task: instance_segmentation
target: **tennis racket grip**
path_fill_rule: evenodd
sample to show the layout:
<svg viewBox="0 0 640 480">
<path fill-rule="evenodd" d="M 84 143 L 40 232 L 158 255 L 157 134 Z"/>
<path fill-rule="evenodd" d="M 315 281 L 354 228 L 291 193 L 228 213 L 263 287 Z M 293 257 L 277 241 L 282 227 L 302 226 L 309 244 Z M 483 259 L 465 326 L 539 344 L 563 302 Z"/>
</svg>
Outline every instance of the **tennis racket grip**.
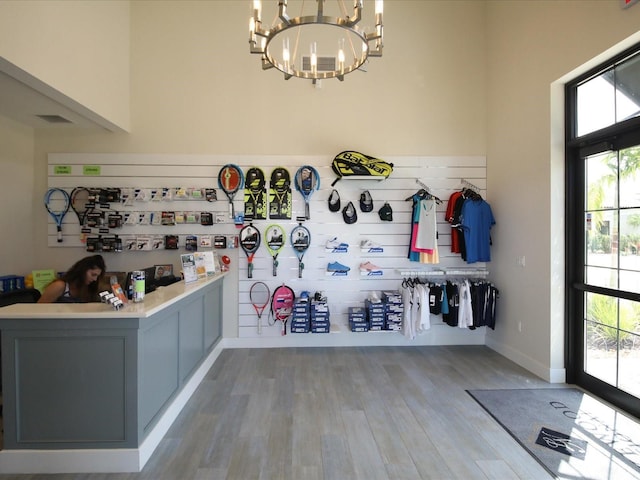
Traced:
<svg viewBox="0 0 640 480">
<path fill-rule="evenodd" d="M 278 263 L 276 259 L 274 257 L 273 264 L 273 271 L 272 273 L 274 277 L 277 276 L 277 267 Z"/>
<path fill-rule="evenodd" d="M 229 216 L 230 218 L 234 218 L 234 209 L 233 200 L 231 199 L 229 199 Z"/>
<path fill-rule="evenodd" d="M 248 278 L 252 278 L 253 265 L 251 261 L 249 261 L 248 266 Z"/>
<path fill-rule="evenodd" d="M 305 202 L 305 215 L 306 219 L 310 219 L 310 209 L 309 202 L 307 199 Z"/>
<path fill-rule="evenodd" d="M 303 261 L 299 261 L 298 278 L 302 278 L 302 273 L 304 266 L 302 262 Z"/>
<path fill-rule="evenodd" d="M 63 243 L 62 228 L 59 224 L 57 227 L 57 242 L 61 243 L 62 241 Z"/>
</svg>

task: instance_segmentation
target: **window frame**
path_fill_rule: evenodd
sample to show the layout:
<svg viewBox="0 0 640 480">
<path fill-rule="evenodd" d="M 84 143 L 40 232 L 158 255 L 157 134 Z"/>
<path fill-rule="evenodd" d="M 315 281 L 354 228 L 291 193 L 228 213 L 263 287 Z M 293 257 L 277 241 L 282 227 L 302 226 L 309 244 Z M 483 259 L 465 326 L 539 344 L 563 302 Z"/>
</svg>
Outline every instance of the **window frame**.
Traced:
<svg viewBox="0 0 640 480">
<path fill-rule="evenodd" d="M 585 248 L 584 221 L 585 203 L 585 157 L 608 150 L 618 151 L 628 147 L 640 144 L 640 117 L 637 116 L 577 137 L 577 90 L 579 86 L 622 63 L 626 60 L 640 53 L 640 42 L 594 68 L 565 85 L 565 270 L 565 287 L 566 291 L 565 312 L 565 364 L 568 383 L 574 383 L 592 392 L 633 415 L 640 418 L 640 399 L 584 372 L 584 300 L 586 293 L 602 294 L 616 298 L 640 302 L 640 294 L 585 284 L 584 274 L 586 260 L 584 256 Z"/>
</svg>

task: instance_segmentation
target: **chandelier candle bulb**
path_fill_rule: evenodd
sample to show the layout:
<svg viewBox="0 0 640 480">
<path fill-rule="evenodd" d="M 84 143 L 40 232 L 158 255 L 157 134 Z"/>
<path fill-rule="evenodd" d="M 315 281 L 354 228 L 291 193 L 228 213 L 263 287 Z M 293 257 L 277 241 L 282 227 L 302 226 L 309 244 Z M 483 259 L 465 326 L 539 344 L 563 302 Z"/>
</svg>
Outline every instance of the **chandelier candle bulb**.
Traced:
<svg viewBox="0 0 640 480">
<path fill-rule="evenodd" d="M 316 74 L 317 72 L 317 50 L 316 42 L 312 42 L 310 48 L 310 54 L 311 70 L 312 74 Z"/>
<path fill-rule="evenodd" d="M 285 70 L 289 71 L 290 59 L 289 42 L 289 38 L 287 37 L 283 39 L 283 54 L 282 52 Z"/>
<path fill-rule="evenodd" d="M 338 64 L 339 70 L 341 74 L 344 74 L 344 69 L 345 55 L 344 51 L 345 39 L 343 38 L 341 39 L 340 39 L 338 43 L 339 47 L 338 52 Z"/>
<path fill-rule="evenodd" d="M 258 23 L 261 21 L 261 1 L 259 0 L 253 0 L 253 3 L 254 17 Z M 377 3 L 376 5 L 376 14 L 377 12 Z"/>
</svg>

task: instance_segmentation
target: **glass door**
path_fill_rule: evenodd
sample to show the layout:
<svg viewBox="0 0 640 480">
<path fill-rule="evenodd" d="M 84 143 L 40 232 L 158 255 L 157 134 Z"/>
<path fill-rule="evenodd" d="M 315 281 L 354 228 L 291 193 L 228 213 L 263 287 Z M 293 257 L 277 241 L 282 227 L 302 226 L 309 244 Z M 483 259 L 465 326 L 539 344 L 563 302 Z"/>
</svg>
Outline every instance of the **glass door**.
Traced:
<svg viewBox="0 0 640 480">
<path fill-rule="evenodd" d="M 566 296 L 566 353 L 567 381 L 578 385 L 640 418 L 640 45 L 637 45 L 566 85 Z"/>
<path fill-rule="evenodd" d="M 584 312 L 582 329 L 584 342 L 583 369 L 584 373 L 633 396 L 640 397 L 640 302 L 634 300 L 634 294 L 640 294 L 640 146 L 636 145 L 625 149 L 604 151 L 585 158 L 584 264 Z"/>
</svg>

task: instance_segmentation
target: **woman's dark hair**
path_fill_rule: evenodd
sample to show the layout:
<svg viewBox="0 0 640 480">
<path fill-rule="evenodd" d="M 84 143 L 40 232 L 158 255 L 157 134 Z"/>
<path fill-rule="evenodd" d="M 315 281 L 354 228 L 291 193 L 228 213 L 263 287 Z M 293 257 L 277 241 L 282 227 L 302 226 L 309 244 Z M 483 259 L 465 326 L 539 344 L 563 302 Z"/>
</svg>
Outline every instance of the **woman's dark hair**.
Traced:
<svg viewBox="0 0 640 480">
<path fill-rule="evenodd" d="M 96 301 L 98 293 L 99 284 L 105 273 L 106 267 L 104 259 L 101 255 L 92 255 L 84 258 L 78 261 L 62 276 L 62 280 L 74 286 L 78 291 L 82 292 L 83 301 Z M 98 268 L 102 271 L 97 280 L 88 285 L 85 285 L 85 276 L 87 271 Z"/>
</svg>

